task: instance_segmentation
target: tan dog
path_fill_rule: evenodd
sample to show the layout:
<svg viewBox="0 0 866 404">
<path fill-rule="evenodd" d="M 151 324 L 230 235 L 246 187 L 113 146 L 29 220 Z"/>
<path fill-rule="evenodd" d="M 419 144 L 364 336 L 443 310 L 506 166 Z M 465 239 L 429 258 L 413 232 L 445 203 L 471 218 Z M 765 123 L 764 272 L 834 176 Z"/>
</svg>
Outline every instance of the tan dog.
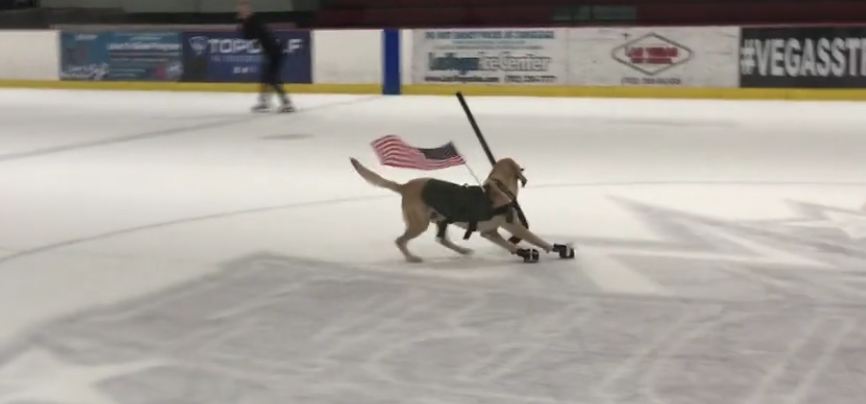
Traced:
<svg viewBox="0 0 866 404">
<path fill-rule="evenodd" d="M 438 181 L 430 178 L 417 178 L 402 185 L 386 179 L 361 164 L 352 157 L 351 162 L 358 173 L 368 182 L 376 186 L 392 190 L 402 195 L 402 209 L 406 228 L 404 233 L 394 241 L 408 262 L 422 262 L 421 258 L 414 255 L 407 248 L 407 243 L 427 230 L 431 222 L 440 222 L 444 217 L 425 201 L 425 192 L 430 193 L 429 183 Z M 497 161 L 484 184 L 493 209 L 504 207 L 514 202 L 519 190 L 518 182 L 526 183 L 522 168 L 512 159 L 508 158 Z M 512 234 L 548 252 L 553 250 L 554 246 L 534 234 L 515 219 L 509 222 L 507 214 L 496 214 L 492 219 L 478 222 L 477 229 L 484 238 L 507 250 L 513 254 L 518 254 L 527 251 L 507 241 L 499 234 L 498 229 L 502 227 Z M 437 241 L 444 246 L 460 254 L 470 254 L 471 250 L 456 245 L 448 239 L 447 235 L 443 232 L 441 237 L 437 237 Z M 458 227 L 467 228 L 469 223 L 455 222 Z"/>
</svg>

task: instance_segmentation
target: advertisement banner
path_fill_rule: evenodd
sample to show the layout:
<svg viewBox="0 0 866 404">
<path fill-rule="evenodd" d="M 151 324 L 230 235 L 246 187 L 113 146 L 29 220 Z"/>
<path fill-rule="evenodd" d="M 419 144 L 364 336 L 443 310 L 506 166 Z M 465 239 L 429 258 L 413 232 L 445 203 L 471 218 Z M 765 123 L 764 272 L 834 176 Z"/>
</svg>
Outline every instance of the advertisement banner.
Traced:
<svg viewBox="0 0 866 404">
<path fill-rule="evenodd" d="M 60 36 L 60 80 L 106 80 L 109 70 L 107 45 L 108 33 L 84 33 L 62 32 Z"/>
<path fill-rule="evenodd" d="M 262 63 L 264 59 L 261 48 L 257 41 L 244 39 L 236 31 L 201 31 L 199 32 L 184 32 L 183 37 L 184 72 L 182 80 L 190 82 L 258 82 L 262 74 Z M 281 76 L 284 83 L 312 83 L 311 34 L 307 31 L 276 31 L 275 34 L 282 45 L 284 57 Z"/>
<path fill-rule="evenodd" d="M 569 30 L 568 52 L 569 56 L 569 84 L 589 86 L 654 86 L 677 87 L 738 87 L 737 61 L 739 29 L 735 27 L 692 27 L 658 28 L 579 28 Z"/>
<path fill-rule="evenodd" d="M 106 43 L 109 61 L 108 80 L 139 81 L 178 81 L 182 73 L 182 65 L 180 35 L 174 32 L 113 32 L 108 35 Z"/>
<path fill-rule="evenodd" d="M 425 30 L 414 30 L 412 74 L 413 83 L 453 84 L 457 83 L 480 84 L 516 84 L 525 85 L 564 84 L 566 75 L 566 31 L 561 29 L 477 29 Z"/>
<path fill-rule="evenodd" d="M 835 88 L 859 88 L 866 87 L 866 27 L 802 27 L 798 28 L 742 28 L 740 61 L 741 87 Z"/>
<path fill-rule="evenodd" d="M 182 72 L 181 47 L 179 34 L 171 32 L 105 32 L 99 33 L 61 32 L 61 80 L 108 80 L 131 81 L 178 81 Z"/>
</svg>

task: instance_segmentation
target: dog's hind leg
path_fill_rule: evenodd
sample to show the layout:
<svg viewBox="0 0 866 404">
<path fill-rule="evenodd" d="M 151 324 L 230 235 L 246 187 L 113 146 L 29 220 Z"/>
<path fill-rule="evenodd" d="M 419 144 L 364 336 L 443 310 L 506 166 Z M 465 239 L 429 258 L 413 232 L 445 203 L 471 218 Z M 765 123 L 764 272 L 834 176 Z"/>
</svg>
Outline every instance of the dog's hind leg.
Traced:
<svg viewBox="0 0 866 404">
<path fill-rule="evenodd" d="M 406 229 L 403 235 L 402 235 L 395 240 L 395 243 L 408 262 L 422 262 L 421 258 L 414 255 L 408 250 L 407 245 L 409 241 L 417 237 L 429 228 L 429 224 L 428 215 L 422 210 L 414 209 L 416 210 L 408 210 L 404 211 L 404 218 L 406 225 Z"/>
<path fill-rule="evenodd" d="M 445 247 L 462 255 L 468 255 L 472 253 L 473 250 L 459 246 L 453 243 L 448 236 L 447 231 L 443 227 L 447 226 L 447 224 L 441 222 L 437 224 L 439 226 L 436 241 Z"/>
</svg>

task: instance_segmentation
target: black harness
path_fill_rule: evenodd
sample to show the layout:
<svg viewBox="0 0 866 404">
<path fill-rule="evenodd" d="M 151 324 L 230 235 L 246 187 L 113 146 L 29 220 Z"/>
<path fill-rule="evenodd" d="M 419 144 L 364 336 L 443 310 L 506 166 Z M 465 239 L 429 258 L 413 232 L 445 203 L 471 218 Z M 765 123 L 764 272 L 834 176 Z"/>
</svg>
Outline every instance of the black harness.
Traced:
<svg viewBox="0 0 866 404">
<path fill-rule="evenodd" d="M 443 219 L 437 221 L 437 238 L 444 238 L 447 226 L 453 223 L 464 222 L 468 225 L 463 239 L 469 239 L 472 233 L 478 230 L 478 222 L 488 221 L 499 215 L 505 215 L 508 223 L 513 222 L 513 209 L 516 204 L 515 196 L 498 181 L 494 181 L 497 187 L 507 195 L 511 200 L 508 204 L 494 208 L 491 202 L 490 191 L 487 187 L 460 185 L 438 180 L 432 179 L 427 184 L 422 192 L 422 197 L 426 204 L 433 208 Z"/>
</svg>

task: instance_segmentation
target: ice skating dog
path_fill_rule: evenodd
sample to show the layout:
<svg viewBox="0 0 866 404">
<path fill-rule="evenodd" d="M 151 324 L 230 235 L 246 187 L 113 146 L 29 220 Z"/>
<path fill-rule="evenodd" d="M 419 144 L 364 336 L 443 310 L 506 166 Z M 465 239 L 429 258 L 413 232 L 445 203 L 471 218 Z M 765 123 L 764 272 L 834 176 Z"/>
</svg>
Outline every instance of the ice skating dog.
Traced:
<svg viewBox="0 0 866 404">
<path fill-rule="evenodd" d="M 467 187 L 430 178 L 418 178 L 402 184 L 384 178 L 352 158 L 351 162 L 357 172 L 369 183 L 399 193 L 402 197 L 402 212 L 406 226 L 405 232 L 394 241 L 408 262 L 422 262 L 421 258 L 411 253 L 407 247 L 408 242 L 427 230 L 431 222 L 438 223 L 437 241 L 445 247 L 463 255 L 470 254 L 471 250 L 457 245 L 450 241 L 444 227 L 451 223 L 468 230 L 466 237 L 476 229 L 484 238 L 529 262 L 538 260 L 538 251 L 519 247 L 504 239 L 498 232 L 499 227 L 547 252 L 569 249 L 564 246 L 551 244 L 543 240 L 513 218 L 513 205 L 519 190 L 519 182 L 524 185 L 527 181 L 522 169 L 513 159 L 507 158 L 497 161 L 482 187 Z"/>
</svg>

